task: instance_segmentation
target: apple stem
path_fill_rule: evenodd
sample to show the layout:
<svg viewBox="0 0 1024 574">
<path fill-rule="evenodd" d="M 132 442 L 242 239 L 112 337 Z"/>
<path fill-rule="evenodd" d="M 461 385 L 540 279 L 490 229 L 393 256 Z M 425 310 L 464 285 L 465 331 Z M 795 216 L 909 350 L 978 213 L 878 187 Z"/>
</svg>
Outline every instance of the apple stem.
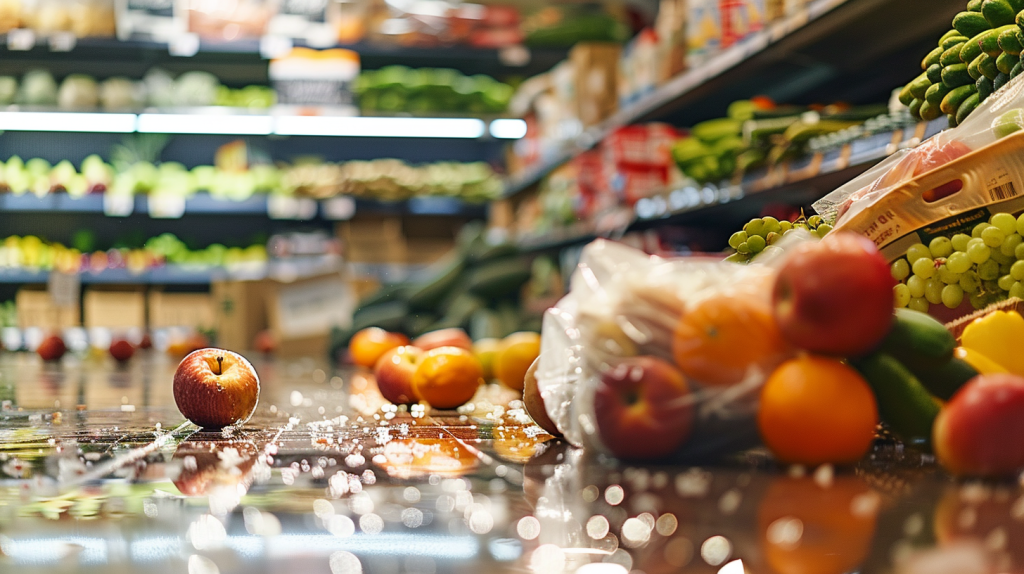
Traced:
<svg viewBox="0 0 1024 574">
<path fill-rule="evenodd" d="M 219 375 L 222 374 L 223 369 L 222 368 L 222 363 L 224 358 L 223 356 L 219 356 L 217 357 L 218 367 L 218 371 L 219 372 L 215 373 Z"/>
</svg>

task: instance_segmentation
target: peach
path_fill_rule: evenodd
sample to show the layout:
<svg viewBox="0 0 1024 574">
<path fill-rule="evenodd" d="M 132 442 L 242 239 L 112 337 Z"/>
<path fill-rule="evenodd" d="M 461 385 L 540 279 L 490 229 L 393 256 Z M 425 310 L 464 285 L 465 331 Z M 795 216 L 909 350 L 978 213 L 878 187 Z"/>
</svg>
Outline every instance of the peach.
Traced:
<svg viewBox="0 0 1024 574">
<path fill-rule="evenodd" d="M 367 368 L 373 368 L 381 357 L 389 350 L 408 344 L 410 340 L 405 335 L 398 333 L 392 333 L 376 327 L 369 327 L 358 332 L 352 337 L 349 343 L 349 351 L 354 363 Z"/>
<path fill-rule="evenodd" d="M 378 387 L 382 395 L 389 401 L 395 404 L 410 404 L 418 402 L 419 398 L 413 387 L 413 377 L 425 354 L 423 350 L 414 346 L 408 345 L 391 349 L 384 354 L 377 363 L 374 372 Z"/>
<path fill-rule="evenodd" d="M 1006 373 L 997 373 L 977 376 L 964 385 L 942 409 L 933 426 L 933 443 L 937 461 L 950 473 L 961 476 L 1005 476 L 1017 473 L 1024 467 L 1024 377 Z"/>
<path fill-rule="evenodd" d="M 457 347 L 472 351 L 473 347 L 472 341 L 463 329 L 457 328 L 447 328 L 426 333 L 416 338 L 412 343 L 412 345 L 427 351 L 440 347 Z"/>
</svg>

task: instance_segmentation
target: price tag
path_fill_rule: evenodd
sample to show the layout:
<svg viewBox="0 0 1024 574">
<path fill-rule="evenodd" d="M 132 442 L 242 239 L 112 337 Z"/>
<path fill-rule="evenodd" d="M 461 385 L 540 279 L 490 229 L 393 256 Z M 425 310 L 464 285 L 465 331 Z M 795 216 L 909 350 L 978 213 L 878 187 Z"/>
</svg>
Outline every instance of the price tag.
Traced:
<svg viewBox="0 0 1024 574">
<path fill-rule="evenodd" d="M 78 274 L 71 274 L 58 271 L 51 271 L 48 280 L 48 291 L 55 307 L 68 308 L 78 306 L 80 295 L 80 278 Z"/>
<path fill-rule="evenodd" d="M 513 45 L 501 49 L 498 53 L 498 59 L 504 65 L 512 67 L 522 67 L 528 65 L 531 60 L 532 55 L 530 49 L 521 45 Z"/>
<path fill-rule="evenodd" d="M 69 52 L 73 50 L 76 45 L 77 39 L 73 33 L 69 32 L 57 32 L 50 36 L 48 40 L 49 46 L 51 52 Z"/>
<path fill-rule="evenodd" d="M 35 35 L 33 31 L 29 29 L 13 29 L 7 32 L 7 44 L 8 50 L 15 51 L 27 51 L 32 49 L 35 44 Z"/>
<path fill-rule="evenodd" d="M 126 217 L 132 214 L 134 207 L 134 197 L 131 195 L 123 194 L 103 193 L 103 211 L 106 216 L 111 217 Z"/>
<path fill-rule="evenodd" d="M 160 195 L 150 195 L 148 202 L 148 210 L 150 218 L 165 219 L 176 219 L 181 218 L 185 210 L 185 198 L 180 196 Z"/>
<path fill-rule="evenodd" d="M 186 57 L 190 57 L 194 56 L 198 53 L 200 46 L 200 39 L 198 35 L 193 33 L 185 33 L 176 35 L 169 40 L 168 47 L 168 51 L 171 56 Z"/>
<path fill-rule="evenodd" d="M 293 49 L 293 43 L 292 39 L 286 37 L 274 35 L 261 36 L 260 43 L 260 54 L 263 59 L 273 59 L 285 56 Z"/>
<path fill-rule="evenodd" d="M 328 199 L 322 202 L 323 213 L 325 218 L 330 220 L 341 221 L 349 220 L 355 215 L 356 209 L 356 204 L 353 198 L 346 196 L 341 196 Z"/>
<path fill-rule="evenodd" d="M 267 208 L 268 216 L 272 219 L 305 220 L 311 219 L 316 216 L 317 209 L 317 205 L 314 200 L 306 198 L 298 198 L 276 195 L 270 195 L 268 198 Z"/>
</svg>

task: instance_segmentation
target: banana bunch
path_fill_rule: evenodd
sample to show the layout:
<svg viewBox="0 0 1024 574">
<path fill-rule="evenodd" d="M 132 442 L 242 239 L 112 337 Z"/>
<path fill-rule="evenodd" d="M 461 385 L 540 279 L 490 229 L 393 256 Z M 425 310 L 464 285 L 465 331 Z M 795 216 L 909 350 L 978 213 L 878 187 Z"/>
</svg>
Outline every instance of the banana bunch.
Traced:
<svg viewBox="0 0 1024 574">
<path fill-rule="evenodd" d="M 929 449 L 932 433 L 932 426 L 943 401 L 949 400 L 959 388 L 979 373 L 970 364 L 954 355 L 956 340 L 941 323 L 927 314 L 905 308 L 895 309 L 894 326 L 878 349 L 867 356 L 851 360 L 850 364 L 859 371 L 874 391 L 881 419 L 905 443 Z"/>
<path fill-rule="evenodd" d="M 1024 70 L 1021 54 L 1024 49 L 1024 0 L 970 0 L 966 11 L 958 13 L 952 23 L 953 29 L 942 36 L 937 46 L 923 60 L 921 66 L 924 72 L 901 89 L 899 99 L 918 120 L 930 121 L 946 113 L 951 127 L 958 125 L 983 101 Z"/>
</svg>

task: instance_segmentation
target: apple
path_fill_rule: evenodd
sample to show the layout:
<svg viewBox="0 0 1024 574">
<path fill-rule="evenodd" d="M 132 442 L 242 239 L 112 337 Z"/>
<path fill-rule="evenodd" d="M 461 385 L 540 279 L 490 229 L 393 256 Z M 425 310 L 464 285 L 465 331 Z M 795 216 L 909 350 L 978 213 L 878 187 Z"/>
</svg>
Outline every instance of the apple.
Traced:
<svg viewBox="0 0 1024 574">
<path fill-rule="evenodd" d="M 256 336 L 254 342 L 255 349 L 259 352 L 268 355 L 273 353 L 277 347 L 277 342 L 273 332 L 268 329 L 260 331 Z"/>
<path fill-rule="evenodd" d="M 527 371 L 524 380 L 524 387 L 523 402 L 526 410 L 536 424 L 552 435 L 557 437 L 561 437 L 562 433 L 551 419 L 547 412 L 543 397 L 540 392 L 536 378 L 536 372 L 539 365 L 539 356 L 531 365 Z"/>
<path fill-rule="evenodd" d="M 463 329 L 459 328 L 447 328 L 426 333 L 413 340 L 412 345 L 427 351 L 441 347 L 457 347 L 472 351 L 473 347 L 472 341 Z"/>
<path fill-rule="evenodd" d="M 135 351 L 135 347 L 128 341 L 122 338 L 118 338 L 113 341 L 109 347 L 109 351 L 112 357 L 119 362 L 126 362 L 132 357 Z"/>
<path fill-rule="evenodd" d="M 620 458 L 637 460 L 661 458 L 676 452 L 690 436 L 693 424 L 693 401 L 689 400 L 690 389 L 683 375 L 672 365 L 656 357 L 643 356 L 624 360 L 603 373 L 594 397 L 594 415 L 600 440 L 611 453 Z"/>
<path fill-rule="evenodd" d="M 876 347 L 890 330 L 893 319 L 892 290 L 894 286 L 888 263 L 870 239 L 851 233 L 834 233 L 819 242 L 802 244 L 792 251 L 779 271 L 773 290 L 773 312 L 781 332 L 786 339 L 798 348 L 817 353 L 842 357 L 853 357 L 866 354 Z"/>
<path fill-rule="evenodd" d="M 239 354 L 222 349 L 206 348 L 192 352 L 183 359 L 175 371 L 173 379 L 173 394 L 178 408 L 187 419 L 201 427 L 213 429 L 243 424 L 252 416 L 258 402 L 260 387 L 258 375 L 250 363 Z"/>
<path fill-rule="evenodd" d="M 66 345 L 61 337 L 57 335 L 49 335 L 41 341 L 36 350 L 37 354 L 45 361 L 58 361 L 67 351 Z"/>
<path fill-rule="evenodd" d="M 258 458 L 258 450 L 255 444 L 249 441 L 196 440 L 189 438 L 178 445 L 173 455 L 173 460 L 181 463 L 181 471 L 172 481 L 182 494 L 188 496 L 204 496 L 229 489 L 237 495 L 239 484 L 246 490 L 251 480 L 251 471 Z"/>
<path fill-rule="evenodd" d="M 383 354 L 392 349 L 409 344 L 409 339 L 405 335 L 386 331 L 377 327 L 370 327 L 359 331 L 353 335 L 349 343 L 349 352 L 354 363 L 360 366 L 372 369 Z"/>
<path fill-rule="evenodd" d="M 152 341 L 151 337 L 149 333 L 144 333 L 138 345 L 138 348 L 143 349 L 148 349 L 152 348 Z"/>
<path fill-rule="evenodd" d="M 964 476 L 1000 477 L 1015 474 L 1024 468 L 1024 377 L 1007 373 L 979 375 L 967 382 L 941 410 L 933 427 L 933 444 L 937 460 L 945 469 L 955 475 Z"/>
<path fill-rule="evenodd" d="M 374 372 L 380 392 L 389 401 L 395 404 L 410 404 L 418 402 L 419 398 L 412 386 L 413 377 L 425 354 L 423 350 L 414 346 L 407 345 L 391 349 L 384 354 L 377 363 Z"/>
</svg>

